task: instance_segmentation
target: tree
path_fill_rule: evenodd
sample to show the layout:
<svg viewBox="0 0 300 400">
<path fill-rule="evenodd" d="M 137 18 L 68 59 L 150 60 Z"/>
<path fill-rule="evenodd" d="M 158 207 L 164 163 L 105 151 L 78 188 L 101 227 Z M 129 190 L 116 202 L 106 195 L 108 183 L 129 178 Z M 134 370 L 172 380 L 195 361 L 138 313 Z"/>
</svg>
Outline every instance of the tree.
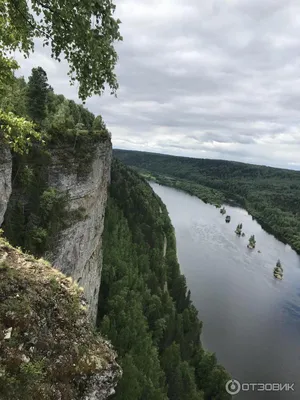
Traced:
<svg viewBox="0 0 300 400">
<path fill-rule="evenodd" d="M 51 46 L 51 57 L 60 62 L 62 55 L 69 64 L 69 75 L 71 84 L 79 82 L 79 96 L 83 101 L 92 94 L 101 95 L 104 91 L 106 83 L 111 90 L 111 94 L 115 94 L 118 87 L 116 76 L 114 70 L 117 60 L 117 54 L 114 48 L 114 42 L 122 40 L 119 30 L 120 21 L 114 18 L 115 5 L 109 0 L 85 0 L 78 2 L 59 0 L 33 0 L 29 3 L 25 0 L 0 0 L 0 96 L 4 96 L 8 87 L 14 83 L 14 73 L 19 67 L 18 63 L 9 55 L 18 49 L 27 58 L 34 49 L 34 38 L 42 38 L 44 46 Z M 0 124 L 1 135 L 9 146 L 20 152 L 27 151 L 32 137 L 41 139 L 41 135 L 38 135 L 33 125 L 29 126 L 27 121 L 0 109 L 1 113 Z"/>
<path fill-rule="evenodd" d="M 284 278 L 283 277 L 283 269 L 281 264 L 281 260 L 280 262 L 279 258 L 276 264 L 276 268 L 275 266 L 273 273 L 275 277 L 275 278 L 280 279 Z"/>
<path fill-rule="evenodd" d="M 34 138 L 39 141 L 42 137 L 35 131 L 33 123 L 29 122 L 25 118 L 21 117 L 17 117 L 14 113 L 10 112 L 3 112 L 0 108 L 0 140 L 2 134 L 5 141 L 15 152 L 22 153 L 28 151 L 28 138 Z M 0 142 L 1 145 L 1 139 Z"/>
<path fill-rule="evenodd" d="M 103 94 L 106 82 L 114 94 L 118 86 L 114 70 L 117 60 L 117 54 L 114 48 L 115 41 L 122 40 L 119 30 L 120 21 L 114 18 L 115 5 L 110 1 L 101 0 L 95 1 L 88 0 L 77 2 L 75 6 L 73 1 L 55 0 L 44 1 L 40 0 L 32 0 L 29 5 L 26 0 L 0 0 L 1 17 L 0 22 L 0 85 L 12 78 L 13 71 L 18 68 L 18 64 L 6 54 L 19 49 L 27 58 L 34 47 L 33 39 L 37 37 L 43 39 L 43 45 L 51 47 L 51 57 L 58 61 L 64 56 L 69 64 L 69 74 L 71 83 L 79 81 L 79 97 L 83 100 L 93 94 Z M 34 18 L 35 13 L 39 18 Z"/>
<path fill-rule="evenodd" d="M 223 215 L 226 214 L 226 210 L 224 206 L 220 209 L 220 213 Z"/>
<path fill-rule="evenodd" d="M 240 224 L 238 224 L 236 229 L 235 232 L 238 236 L 241 236 L 242 232 L 242 223 Z"/>
<path fill-rule="evenodd" d="M 248 243 L 247 247 L 252 249 L 255 248 L 256 243 L 255 236 L 253 235 L 251 235 L 249 239 L 249 245 Z"/>
<path fill-rule="evenodd" d="M 46 116 L 47 106 L 47 96 L 48 90 L 47 75 L 43 68 L 39 67 L 34 69 L 33 67 L 31 77 L 30 75 L 26 93 L 27 99 L 27 111 L 28 115 L 32 120 L 40 125 Z"/>
<path fill-rule="evenodd" d="M 101 130 L 106 129 L 104 122 L 101 116 L 99 115 L 98 115 L 93 122 L 93 131 L 103 131 Z"/>
<path fill-rule="evenodd" d="M 25 94 L 27 85 L 24 78 L 20 77 L 15 79 L 11 85 L 6 87 L 5 95 L 0 98 L 0 107 L 3 111 L 8 112 L 12 112 L 18 116 L 22 117 L 26 117 L 26 109 Z"/>
<path fill-rule="evenodd" d="M 70 110 L 69 103 L 66 99 L 61 103 L 60 103 L 56 110 L 55 114 L 54 114 L 49 122 L 49 129 L 50 133 L 55 134 L 55 133 L 59 134 L 64 133 L 67 129 L 71 129 L 75 127 L 74 121 Z"/>
</svg>

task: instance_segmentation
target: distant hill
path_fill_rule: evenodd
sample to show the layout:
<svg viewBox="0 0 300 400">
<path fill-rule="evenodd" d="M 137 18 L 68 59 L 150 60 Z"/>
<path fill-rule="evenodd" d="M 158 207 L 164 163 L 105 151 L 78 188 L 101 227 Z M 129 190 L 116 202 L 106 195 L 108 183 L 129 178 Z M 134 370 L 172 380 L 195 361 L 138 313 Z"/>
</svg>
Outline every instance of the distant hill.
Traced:
<svg viewBox="0 0 300 400">
<path fill-rule="evenodd" d="M 223 202 L 234 201 L 246 209 L 261 223 L 263 227 L 282 241 L 291 245 L 300 254 L 300 172 L 291 170 L 249 164 L 231 161 L 206 159 L 201 159 L 172 156 L 162 154 L 123 150 L 114 150 L 114 155 L 123 162 L 145 174 L 149 173 L 162 184 L 182 189 L 197 196 L 208 203 L 219 204 Z"/>
</svg>

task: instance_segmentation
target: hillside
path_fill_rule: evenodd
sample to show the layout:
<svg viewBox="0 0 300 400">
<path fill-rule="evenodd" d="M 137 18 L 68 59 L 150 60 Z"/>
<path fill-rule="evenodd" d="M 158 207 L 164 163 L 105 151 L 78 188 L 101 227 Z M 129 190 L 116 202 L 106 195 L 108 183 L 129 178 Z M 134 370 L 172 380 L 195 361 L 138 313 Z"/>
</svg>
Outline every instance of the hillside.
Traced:
<svg viewBox="0 0 300 400">
<path fill-rule="evenodd" d="M 221 160 L 200 159 L 172 156 L 160 154 L 121 150 L 114 150 L 115 156 L 126 164 L 138 169 L 141 173 L 149 174 L 159 182 L 163 184 L 184 190 L 193 195 L 197 196 L 206 202 L 219 205 L 225 202 L 233 202 L 242 206 L 268 231 L 282 241 L 291 245 L 300 254 L 300 172 L 288 170 Z"/>
<path fill-rule="evenodd" d="M 115 360 L 116 356 L 109 343 L 95 333 L 87 318 L 86 303 L 82 295 L 82 288 L 42 259 L 38 260 L 32 256 L 15 249 L 0 237 L 0 399 L 5 400 L 56 400 L 60 399 L 85 400 L 105 399 L 115 386 L 120 376 L 120 369 Z"/>
<path fill-rule="evenodd" d="M 229 377 L 223 367 L 218 364 L 215 355 L 205 352 L 201 345 L 200 336 L 202 325 L 197 316 L 197 311 L 191 302 L 191 294 L 187 289 L 185 277 L 181 274 L 176 254 L 176 243 L 173 229 L 165 206 L 146 181 L 135 172 L 121 164 L 118 160 L 113 160 L 110 193 L 105 217 L 103 267 L 99 306 L 99 324 L 101 332 L 110 339 L 118 352 L 120 364 L 123 370 L 123 376 L 117 388 L 115 399 L 192 400 L 230 399 L 225 390 L 225 384 Z"/>
</svg>

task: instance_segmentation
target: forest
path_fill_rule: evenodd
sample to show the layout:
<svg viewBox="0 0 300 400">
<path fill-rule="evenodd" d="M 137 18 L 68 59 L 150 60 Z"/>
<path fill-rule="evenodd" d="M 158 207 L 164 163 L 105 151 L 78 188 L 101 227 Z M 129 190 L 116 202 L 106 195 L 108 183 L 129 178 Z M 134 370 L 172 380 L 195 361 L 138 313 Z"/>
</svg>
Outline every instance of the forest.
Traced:
<svg viewBox="0 0 300 400">
<path fill-rule="evenodd" d="M 262 226 L 266 230 L 283 242 L 288 244 L 300 254 L 300 172 L 291 170 L 220 160 L 201 159 L 173 156 L 161 154 L 122 150 L 114 150 L 115 156 L 126 164 L 136 169 L 149 179 L 155 179 L 159 183 L 180 189 L 198 197 L 208 203 L 219 205 L 226 203 L 239 205 L 246 209 Z"/>
<path fill-rule="evenodd" d="M 110 193 L 105 219 L 103 266 L 99 306 L 99 326 L 102 333 L 110 339 L 118 352 L 120 365 L 123 369 L 123 376 L 117 388 L 115 399 L 130 400 L 198 400 L 203 399 L 218 400 L 232 398 L 225 392 L 225 384 L 230 378 L 224 368 L 218 364 L 215 354 L 208 353 L 202 348 L 200 338 L 202 326 L 191 300 L 191 294 L 187 287 L 185 278 L 180 272 L 180 268 L 177 260 L 175 236 L 165 205 L 153 191 L 145 179 L 115 159 L 112 166 Z"/>
</svg>

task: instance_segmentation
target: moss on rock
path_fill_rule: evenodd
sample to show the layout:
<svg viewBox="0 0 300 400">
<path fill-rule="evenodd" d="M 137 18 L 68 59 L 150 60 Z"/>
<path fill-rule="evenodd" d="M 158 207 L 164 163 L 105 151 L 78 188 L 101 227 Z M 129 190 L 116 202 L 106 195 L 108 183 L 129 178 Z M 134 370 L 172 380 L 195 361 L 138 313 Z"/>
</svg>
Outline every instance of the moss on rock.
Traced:
<svg viewBox="0 0 300 400">
<path fill-rule="evenodd" d="M 109 343 L 101 338 L 88 323 L 86 312 L 87 305 L 83 297 L 81 288 L 75 283 L 42 259 L 38 260 L 14 248 L 0 237 L 0 391 L 2 400 L 47 400 L 104 399 L 107 394 L 112 392 L 120 373 L 120 369 L 115 360 L 116 356 Z"/>
</svg>

